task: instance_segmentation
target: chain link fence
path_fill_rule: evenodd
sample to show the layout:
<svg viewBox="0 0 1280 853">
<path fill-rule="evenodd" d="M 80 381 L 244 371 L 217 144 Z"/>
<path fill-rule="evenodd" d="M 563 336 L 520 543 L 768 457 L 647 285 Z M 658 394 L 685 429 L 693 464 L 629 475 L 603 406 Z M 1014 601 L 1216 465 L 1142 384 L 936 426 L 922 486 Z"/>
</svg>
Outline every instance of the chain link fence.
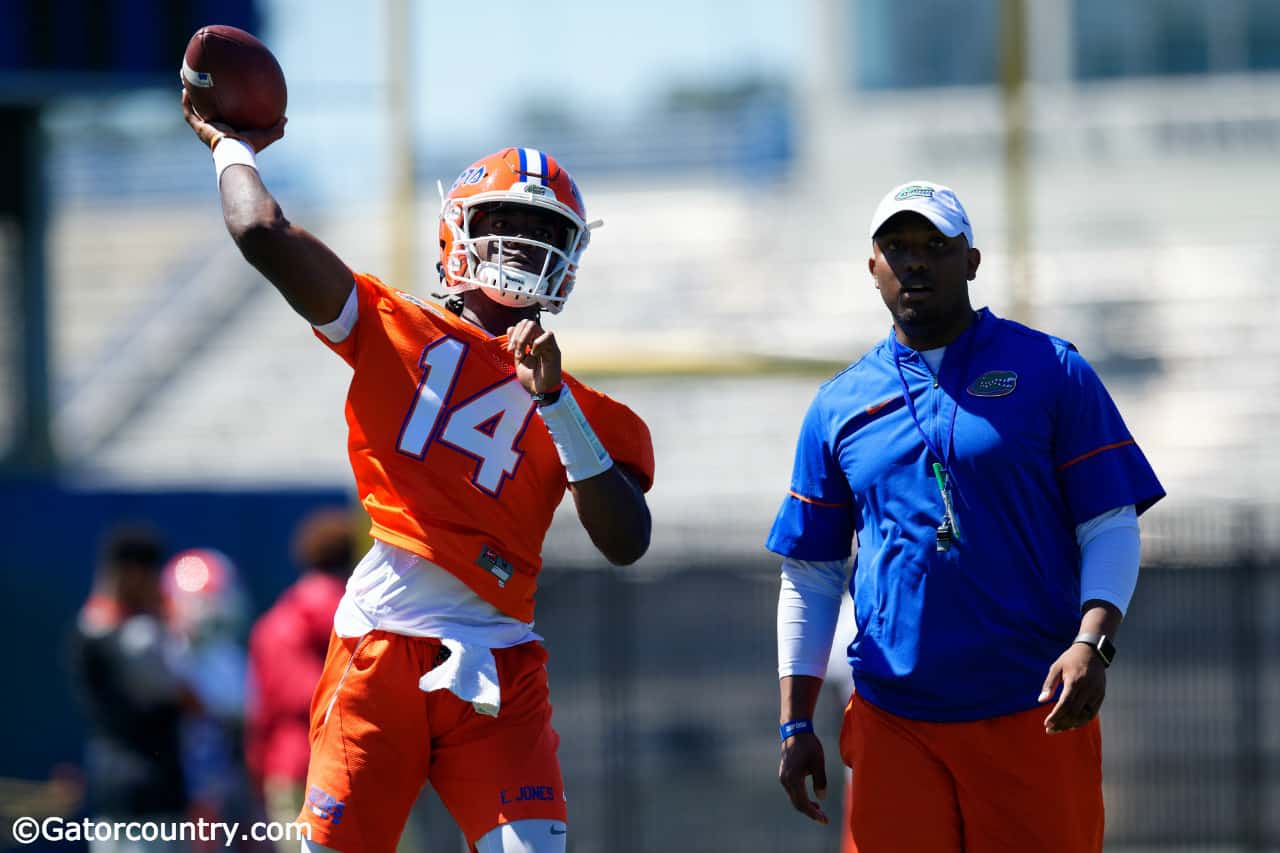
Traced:
<svg viewBox="0 0 1280 853">
<path fill-rule="evenodd" d="M 660 851 L 816 853 L 840 849 L 837 827 L 818 827 L 793 811 L 777 781 L 775 618 L 778 563 L 768 554 L 746 555 L 726 546 L 719 560 L 702 552 L 695 562 L 650 564 L 619 571 L 548 568 L 540 591 L 538 627 L 551 651 L 549 669 L 572 825 L 570 848 L 577 853 Z M 1225 509 L 1164 519 L 1157 509 L 1144 527 L 1147 557 L 1124 629 L 1103 715 L 1108 850 L 1280 850 L 1280 731 L 1266 723 L 1280 719 L 1280 586 L 1280 555 L 1263 547 L 1262 516 Z M 825 689 L 817 720 L 832 783 L 828 813 L 839 813 L 841 769 L 837 740 L 844 698 L 831 683 Z"/>
</svg>

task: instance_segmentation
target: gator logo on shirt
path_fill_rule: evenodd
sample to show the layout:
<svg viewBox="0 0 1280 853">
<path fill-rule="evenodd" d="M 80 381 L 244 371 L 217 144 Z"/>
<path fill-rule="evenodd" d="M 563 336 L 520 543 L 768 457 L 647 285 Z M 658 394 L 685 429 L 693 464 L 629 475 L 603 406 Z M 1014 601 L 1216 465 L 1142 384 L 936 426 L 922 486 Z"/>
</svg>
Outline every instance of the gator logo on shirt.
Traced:
<svg viewBox="0 0 1280 853">
<path fill-rule="evenodd" d="M 1017 383 L 1017 375 L 1015 371 L 1001 370 L 986 372 L 973 381 L 966 390 L 969 394 L 979 397 L 998 397 L 1007 395 L 1013 392 Z"/>
</svg>

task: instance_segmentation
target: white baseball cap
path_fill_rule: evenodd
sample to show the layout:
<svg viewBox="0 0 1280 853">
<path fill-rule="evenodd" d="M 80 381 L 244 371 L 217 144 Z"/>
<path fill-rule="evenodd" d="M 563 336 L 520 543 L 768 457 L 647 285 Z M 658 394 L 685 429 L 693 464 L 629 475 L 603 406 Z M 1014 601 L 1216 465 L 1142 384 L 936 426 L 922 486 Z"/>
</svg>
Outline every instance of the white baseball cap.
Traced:
<svg viewBox="0 0 1280 853">
<path fill-rule="evenodd" d="M 874 239 L 876 233 L 888 219 L 900 212 L 913 212 L 924 216 L 943 234 L 950 238 L 964 233 L 970 247 L 974 247 L 974 238 L 971 223 L 963 206 L 953 190 L 948 187 L 925 180 L 916 180 L 899 185 L 886 194 L 877 207 L 871 221 L 870 236 Z"/>
</svg>

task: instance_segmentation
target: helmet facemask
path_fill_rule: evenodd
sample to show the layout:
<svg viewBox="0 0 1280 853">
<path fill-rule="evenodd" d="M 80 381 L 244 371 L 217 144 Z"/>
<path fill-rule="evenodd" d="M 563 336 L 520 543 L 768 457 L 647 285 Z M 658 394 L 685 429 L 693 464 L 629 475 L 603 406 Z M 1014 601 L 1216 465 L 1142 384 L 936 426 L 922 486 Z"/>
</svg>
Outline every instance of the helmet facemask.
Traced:
<svg viewBox="0 0 1280 853">
<path fill-rule="evenodd" d="M 478 288 L 496 302 L 508 307 L 521 308 L 536 305 L 552 314 L 559 313 L 572 290 L 579 259 L 589 240 L 590 229 L 597 224 L 585 225 L 579 218 L 566 215 L 561 206 L 513 200 L 510 196 L 495 199 L 481 196 L 460 200 L 445 200 L 442 220 L 452 234 L 452 246 L 447 260 L 446 292 L 455 293 Z M 473 237 L 471 232 L 476 216 L 484 206 L 497 203 L 524 204 L 531 208 L 552 213 L 564 220 L 566 233 L 562 246 L 523 236 L 487 234 Z M 534 263 L 517 264 L 520 259 L 533 255 Z M 540 254 L 541 264 L 535 262 Z"/>
</svg>

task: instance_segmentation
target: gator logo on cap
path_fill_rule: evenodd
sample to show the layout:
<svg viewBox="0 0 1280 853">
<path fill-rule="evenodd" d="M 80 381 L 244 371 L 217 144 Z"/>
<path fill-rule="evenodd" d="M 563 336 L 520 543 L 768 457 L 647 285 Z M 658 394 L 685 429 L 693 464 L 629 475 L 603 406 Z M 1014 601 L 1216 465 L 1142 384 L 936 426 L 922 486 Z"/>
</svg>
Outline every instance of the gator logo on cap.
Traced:
<svg viewBox="0 0 1280 853">
<path fill-rule="evenodd" d="M 998 397 L 1007 395 L 1013 392 L 1017 383 L 1017 375 L 1015 371 L 1001 370 L 986 372 L 973 381 L 966 390 L 969 394 L 979 397 Z"/>
<path fill-rule="evenodd" d="M 920 197 L 925 198 L 932 198 L 934 194 L 934 189 L 930 187 L 918 185 L 914 185 L 906 187 L 895 195 L 895 200 L 903 200 Z"/>
</svg>

